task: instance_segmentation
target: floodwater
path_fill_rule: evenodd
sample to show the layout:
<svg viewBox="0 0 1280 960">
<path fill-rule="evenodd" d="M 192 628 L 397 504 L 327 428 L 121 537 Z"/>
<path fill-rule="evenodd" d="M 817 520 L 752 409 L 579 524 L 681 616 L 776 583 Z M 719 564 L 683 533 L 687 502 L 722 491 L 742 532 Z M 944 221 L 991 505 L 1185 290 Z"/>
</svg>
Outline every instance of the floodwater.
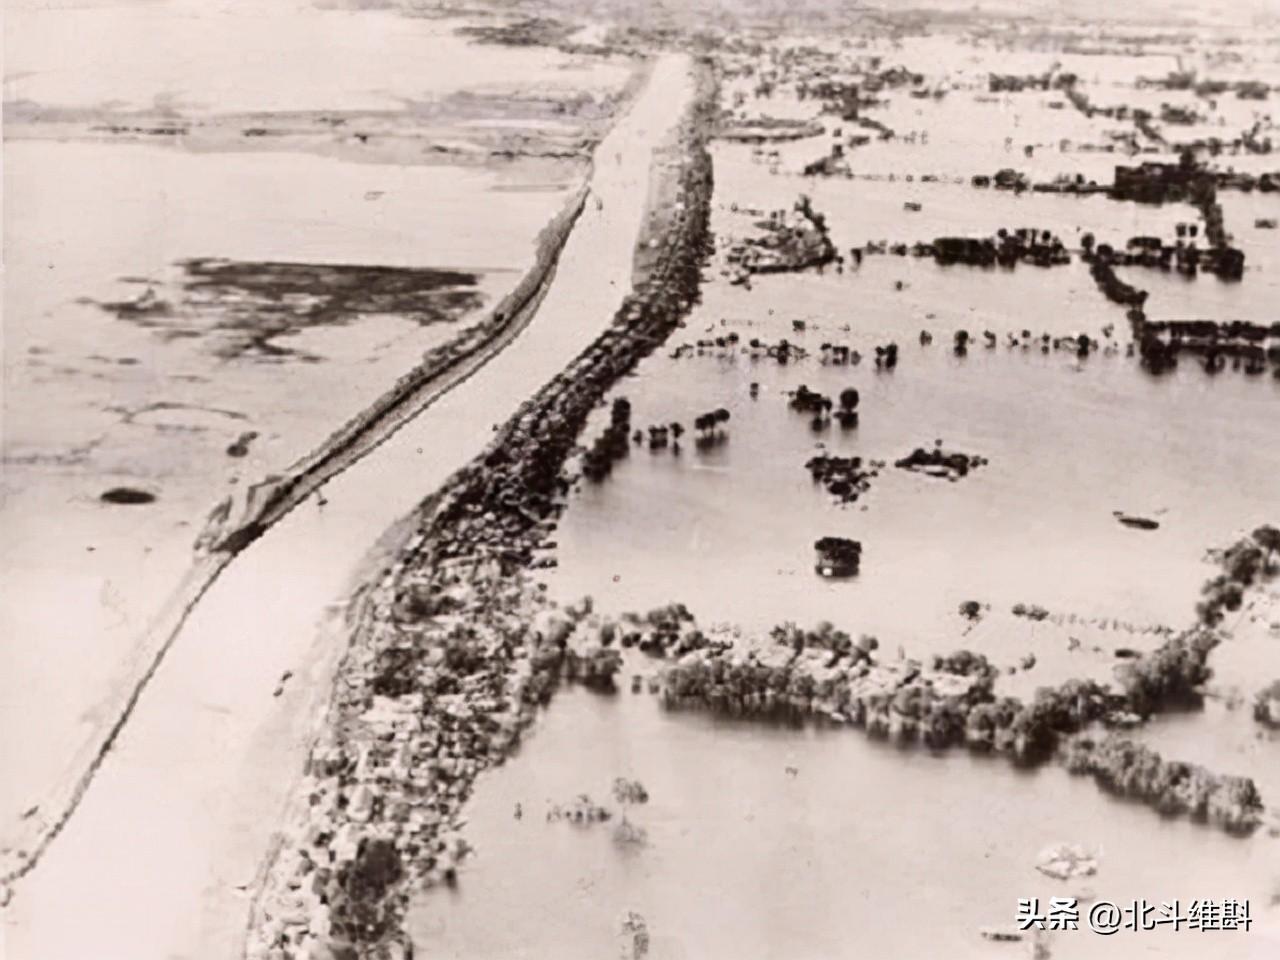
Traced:
<svg viewBox="0 0 1280 960">
<path fill-rule="evenodd" d="M 435 15 L 407 16 L 390 5 L 299 0 L 222 0 L 213 4 L 199 0 L 46 3 L 41 0 L 17 0 L 6 8 L 7 31 L 6 56 L 5 101 L 24 100 L 52 108 L 104 107 L 115 110 L 160 107 L 202 114 L 214 112 L 403 109 L 408 101 L 463 89 L 527 90 L 531 88 L 577 90 L 598 76 L 598 65 L 541 48 L 524 50 L 476 45 L 454 32 L 461 21 Z M 323 57 L 327 69 L 315 70 L 316 57 Z M 626 70 L 614 67 L 620 81 Z"/>
<path fill-rule="evenodd" d="M 705 621 L 729 621 L 762 630 L 784 620 L 821 621 L 902 643 L 911 655 L 945 651 L 957 641 L 959 603 L 972 598 L 1006 612 L 1015 602 L 1038 603 L 1054 611 L 1179 626 L 1189 623 L 1200 586 L 1211 573 L 1203 553 L 1267 521 L 1275 508 L 1273 422 L 1280 386 L 1268 379 L 1212 378 L 1193 365 L 1161 380 L 1150 377 L 1121 354 L 1078 360 L 1070 354 L 976 347 L 959 359 L 941 342 L 925 348 L 905 339 L 896 370 L 878 373 L 868 358 L 856 367 L 820 365 L 818 344 L 832 334 L 828 324 L 790 339 L 811 349 L 810 357 L 784 366 L 738 354 L 651 358 L 615 392 L 631 401 L 635 426 L 683 421 L 720 406 L 731 411 L 726 443 L 703 452 L 687 439 L 679 455 L 636 445 L 605 482 L 580 487 L 557 531 L 559 568 L 548 579 L 554 593 L 568 600 L 589 594 L 603 611 L 641 610 L 680 600 Z M 856 504 L 840 507 L 803 469 L 820 445 L 831 453 L 889 462 Z M 802 384 L 833 397 L 850 385 L 861 392 L 859 427 L 812 432 L 809 416 L 790 410 L 786 393 Z M 892 462 L 938 439 L 948 448 L 991 461 L 955 483 L 895 469 Z M 824 581 L 813 574 L 812 541 L 830 534 L 863 541 L 862 573 L 851 581 Z M 1116 522 L 1113 510 L 1158 518 L 1158 531 L 1134 531 Z M 775 301 L 767 281 L 756 286 L 757 302 L 785 303 L 783 278 Z M 844 334 L 867 354 L 877 340 Z M 588 428 L 588 437 L 603 426 L 602 411 Z M 1029 641 L 1014 635 L 1019 655 Z"/>
<path fill-rule="evenodd" d="M 679 453 L 636 445 L 602 483 L 583 482 L 571 495 L 545 582 L 553 597 L 615 615 L 683 601 L 702 624 L 726 622 L 757 632 L 789 620 L 878 636 L 883 656 L 924 657 L 970 647 L 1007 670 L 1000 687 L 1021 697 L 1074 676 L 1111 680 L 1118 647 L 1147 651 L 1192 622 L 1202 583 L 1216 572 L 1205 552 L 1276 518 L 1276 379 L 1229 373 L 1213 378 L 1192 361 L 1158 379 L 1125 354 L 1129 324 L 1096 288 L 1084 264 L 990 270 L 871 255 L 859 268 L 752 277 L 750 289 L 728 284 L 717 257 L 688 323 L 605 399 L 582 438 L 586 445 L 608 424 L 610 399 L 627 397 L 634 429 L 680 421 L 687 431 Z M 476 850 L 453 889 L 422 894 L 410 918 L 415 947 L 426 955 L 470 960 L 619 955 L 621 920 L 632 910 L 646 918 L 653 958 L 1028 957 L 1029 944 L 989 943 L 979 929 L 1012 924 L 1019 897 L 1092 896 L 1117 902 L 1249 898 L 1255 925 L 1248 934 L 1063 931 L 1047 942 L 1053 957 L 1273 957 L 1280 949 L 1280 852 L 1272 836 L 1244 840 L 1113 798 L 1056 767 L 1023 772 L 1001 760 L 894 747 L 849 729 L 776 726 L 664 711 L 650 695 L 599 696 L 574 688 L 560 691 L 515 758 L 479 780 L 464 833 Z M 1058 129 L 1097 144 L 1111 123 L 1048 107 L 1055 95 L 1021 95 L 992 105 L 956 89 L 938 103 L 894 97 L 898 129 L 929 129 L 930 142 L 874 144 L 851 151 L 853 171 L 895 180 L 801 178 L 799 170 L 826 150 L 827 137 L 769 146 L 716 145 L 714 233 L 740 237 L 760 215 L 809 194 L 838 248 L 1030 227 L 1052 230 L 1074 249 L 1086 231 L 1118 247 L 1137 234 L 1171 238 L 1193 208 L 972 189 L 966 175 L 1012 165 L 1041 177 L 1085 168 L 1105 182 L 1122 156 L 1060 151 Z M 1257 635 L 1220 650 L 1222 674 L 1204 711 L 1167 716 L 1138 734 L 1166 756 L 1256 778 L 1267 802 L 1278 794 L 1276 738 L 1258 734 L 1247 703 L 1280 672 L 1273 605 L 1257 612 Z M 1152 315 L 1256 316 L 1273 300 L 1271 257 L 1260 254 L 1243 284 L 1139 274 L 1129 279 L 1151 290 Z M 585 793 L 609 806 L 614 777 L 639 778 L 653 799 L 625 813 L 648 843 L 618 842 L 612 826 L 548 822 L 545 811 Z M 888 462 L 855 504 L 840 506 L 803 468 L 821 450 Z M 861 393 L 859 427 L 812 431 L 809 416 L 788 409 L 788 392 L 803 384 L 833 398 L 850 385 Z M 1061 841 L 1100 851 L 1100 872 L 1079 887 L 1048 880 L 1032 868 L 1038 851 Z M 941 439 L 945 448 L 989 460 L 955 483 L 895 469 L 892 462 Z M 841 582 L 815 576 L 812 541 L 833 534 L 863 542 L 861 573 Z M 693 441 L 693 418 L 721 406 L 731 412 L 724 441 L 701 450 Z M 1108 84 L 1135 76 L 1132 57 L 1085 58 L 1083 75 Z M 741 350 L 752 337 L 802 346 L 809 355 L 784 366 Z M 1094 336 L 1105 348 L 1084 359 L 1040 346 L 1040 334 Z M 864 354 L 857 367 L 822 364 L 821 343 L 847 344 Z M 952 334 L 996 332 L 999 346 L 952 354 Z M 732 333 L 741 344 L 672 358 L 675 346 Z M 1255 247 L 1264 239 L 1232 199 L 1230 227 Z M 901 349 L 896 370 L 876 371 L 873 348 L 894 341 Z M 749 113 L 804 115 L 784 98 L 752 104 Z M 1041 623 L 1012 615 L 1015 603 L 1043 605 L 1053 615 Z M 1117 510 L 1158 520 L 1153 532 L 1121 526 Z M 957 612 L 966 599 L 985 605 L 976 626 Z M 1141 72 L 1162 75 L 1173 58 L 1146 58 Z M 1007 347 L 1005 335 L 1028 329 L 1030 344 Z M 1045 70 L 1050 53 L 1008 70 Z M 921 182 L 923 174 L 965 178 L 965 183 Z M 1023 161 L 1024 143 L 1049 145 Z"/>
<path fill-rule="evenodd" d="M 515 759 L 480 778 L 465 833 L 478 850 L 462 869 L 456 891 L 436 890 L 421 897 L 410 919 L 416 951 L 443 960 L 515 960 L 548 957 L 581 960 L 620 955 L 619 923 L 629 910 L 643 915 L 651 936 L 651 960 L 709 957 L 792 960 L 845 957 L 954 958 L 1026 957 L 1027 945 L 982 940 L 980 928 L 1014 926 L 1018 898 L 1093 895 L 1118 903 L 1182 899 L 1251 898 L 1254 927 L 1248 932 L 1122 931 L 1108 938 L 1084 929 L 1050 934 L 1054 959 L 1103 957 L 1270 958 L 1280 946 L 1280 923 L 1266 905 L 1280 875 L 1273 839 L 1240 840 L 1186 821 L 1162 819 L 1144 807 L 1118 802 L 1057 768 L 1022 773 L 1001 760 L 896 748 L 847 729 L 790 727 L 665 712 L 654 697 L 622 693 L 607 697 L 575 688 L 559 693 Z M 617 811 L 609 792 L 615 776 L 640 779 L 651 801 L 626 810 L 628 821 L 648 834 L 644 844 L 618 843 L 612 822 L 586 826 L 545 819 L 546 810 L 584 793 Z M 1039 851 L 1059 842 L 1077 842 L 1101 855 L 1098 875 L 1075 883 L 1051 880 L 1033 869 Z"/>
<path fill-rule="evenodd" d="M 1201 585 L 1211 573 L 1204 552 L 1274 519 L 1278 382 L 1270 377 L 1208 376 L 1191 360 L 1171 376 L 1151 377 L 1125 354 L 1129 328 L 1123 311 L 1099 293 L 1085 264 L 987 269 L 879 254 L 854 267 L 752 277 L 750 288 L 728 284 L 713 259 L 701 304 L 669 342 L 613 391 L 631 401 L 634 427 L 680 421 L 689 432 L 680 454 L 637 446 L 604 483 L 580 486 L 557 532 L 559 568 L 546 579 L 553 594 L 569 602 L 587 594 L 605 611 L 641 610 L 680 600 L 705 622 L 728 621 L 761 631 L 787 619 L 809 624 L 826 618 L 846 630 L 872 633 L 918 657 L 960 646 L 959 603 L 977 599 L 1008 622 L 982 638 L 1000 658 L 1044 653 L 1044 628 L 1007 617 L 1014 603 L 1035 603 L 1061 614 L 1181 628 L 1190 622 Z M 716 197 L 712 226 L 721 241 L 750 231 L 759 212 L 788 207 L 803 192 L 825 218 L 838 251 L 879 239 L 909 243 L 946 234 L 989 236 L 1001 228 L 1051 229 L 1072 249 L 1085 231 L 1120 248 L 1134 235 L 1173 236 L 1175 224 L 1197 219 L 1190 205 L 1144 205 L 1089 198 L 973 189 L 968 184 L 802 178 L 785 162 L 775 175 L 750 146 L 721 143 L 715 153 Z M 1132 270 L 1156 311 L 1177 312 L 1189 289 L 1216 318 L 1224 301 L 1241 304 L 1239 316 L 1265 311 L 1276 276 L 1264 255 L 1240 284 Z M 803 464 L 820 449 L 888 463 L 857 503 L 841 507 L 811 480 Z M 787 394 L 802 384 L 834 398 L 847 386 L 861 391 L 860 426 L 813 433 L 808 416 L 788 409 Z M 892 462 L 940 439 L 944 447 L 991 461 L 955 483 L 897 470 Z M 863 541 L 863 569 L 855 580 L 831 583 L 813 575 L 812 541 L 831 534 Z M 923 155 L 944 165 L 965 163 L 962 132 L 975 127 L 941 114 Z M 692 443 L 693 417 L 719 406 L 731 411 L 726 442 L 704 451 Z M 784 366 L 741 350 L 752 337 L 802 346 L 809 355 Z M 1105 347 L 1082 361 L 1070 351 L 1040 351 L 1042 336 L 1089 334 Z M 822 364 L 822 343 L 847 344 L 864 354 L 857 367 Z M 673 347 L 731 333 L 742 342 L 673 360 Z M 900 364 L 890 372 L 873 368 L 874 347 L 893 341 L 900 345 Z M 1153 517 L 1161 528 L 1146 533 L 1119 525 L 1114 511 Z M 1052 127 L 1052 111 L 1032 100 L 1026 126 Z M 1258 235 L 1235 200 L 1230 221 L 1255 244 Z M 952 354 L 952 335 L 962 329 L 977 339 L 964 358 Z M 1123 645 L 1154 646 L 1158 635 L 1124 636 Z M 587 428 L 588 442 L 608 420 L 602 409 Z M 1031 332 L 1029 345 L 1008 348 L 1006 337 Z M 986 349 L 981 332 L 993 331 L 999 346 Z M 918 345 L 920 330 L 934 333 L 932 346 Z M 899 93 L 890 102 L 920 103 Z"/>
</svg>

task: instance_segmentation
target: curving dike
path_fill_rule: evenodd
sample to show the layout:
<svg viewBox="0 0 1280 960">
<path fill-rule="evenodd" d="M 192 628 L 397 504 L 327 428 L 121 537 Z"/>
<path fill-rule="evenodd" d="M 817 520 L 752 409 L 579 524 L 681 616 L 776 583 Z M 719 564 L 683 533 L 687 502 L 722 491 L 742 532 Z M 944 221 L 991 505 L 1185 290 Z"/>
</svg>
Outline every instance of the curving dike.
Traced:
<svg viewBox="0 0 1280 960">
<path fill-rule="evenodd" d="M 652 226 L 659 253 L 638 272 L 635 287 L 614 310 L 612 324 L 499 429 L 489 446 L 420 507 L 389 563 L 355 610 L 351 645 L 339 669 L 335 694 L 252 916 L 246 943 L 246 956 L 279 958 L 313 956 L 395 958 L 413 955 L 404 922 L 414 890 L 453 880 L 466 846 L 458 835 L 462 808 L 480 771 L 505 759 L 564 669 L 590 682 L 592 662 L 578 663 L 564 645 L 565 615 L 554 612 L 527 575 L 535 549 L 549 537 L 563 504 L 563 467 L 591 410 L 618 379 L 665 339 L 693 303 L 709 242 L 710 162 L 704 139 L 716 92 L 708 70 L 700 67 L 692 107 L 675 130 L 655 185 Z M 607 140 L 599 157 L 609 163 Z"/>
<path fill-rule="evenodd" d="M 204 555 L 157 631 L 145 672 L 89 766 L 69 789 L 65 812 L 39 842 L 13 893 L 14 947 L 18 954 L 43 957 L 235 955 L 247 945 L 250 955 L 311 956 L 269 939 L 282 917 L 271 911 L 295 833 L 278 831 L 285 811 L 295 827 L 299 809 L 312 810 L 315 761 L 305 762 L 319 728 L 322 745 L 346 720 L 344 703 L 365 681 L 357 670 L 369 612 L 385 593 L 385 570 L 413 570 L 413 558 L 450 538 L 422 527 L 434 503 L 448 504 L 477 478 L 501 475 L 478 459 L 502 450 L 535 410 L 555 411 L 557 441 L 540 444 L 539 472 L 564 459 L 595 397 L 668 332 L 696 289 L 697 260 L 680 267 L 691 232 L 704 245 L 710 169 L 689 103 L 710 110 L 710 74 L 683 54 L 656 58 L 644 88 L 597 150 L 589 186 L 543 234 L 535 268 L 479 329 L 433 355 L 284 479 L 271 479 L 240 507 L 218 510 L 202 541 Z M 637 238 L 645 235 L 653 151 L 683 135 L 682 185 L 704 177 L 700 201 L 664 223 L 672 235 L 645 285 L 632 292 Z M 396 939 L 354 941 L 331 921 L 306 949 L 340 955 L 382 956 Z M 324 483 L 326 506 L 298 505 Z M 422 493 L 444 487 L 444 493 L 420 506 Z M 336 598 L 362 596 L 349 610 Z"/>
</svg>

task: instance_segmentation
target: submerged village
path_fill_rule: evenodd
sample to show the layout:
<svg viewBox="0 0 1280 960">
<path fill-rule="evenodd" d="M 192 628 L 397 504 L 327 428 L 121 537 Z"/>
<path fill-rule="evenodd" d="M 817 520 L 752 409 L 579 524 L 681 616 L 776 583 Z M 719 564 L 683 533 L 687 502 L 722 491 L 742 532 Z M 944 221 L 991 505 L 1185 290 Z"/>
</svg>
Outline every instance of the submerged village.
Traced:
<svg viewBox="0 0 1280 960">
<path fill-rule="evenodd" d="M 122 114 L 6 100 L 6 122 L 33 144 L 130 142 L 204 158 L 325 157 L 357 170 L 437 170 L 417 216 L 442 209 L 427 263 L 403 249 L 415 218 L 378 238 L 387 261 L 353 267 L 351 247 L 304 261 L 186 249 L 165 268 L 78 293 L 75 309 L 108 329 L 217 357 L 215 366 L 186 366 L 183 403 L 144 390 L 110 411 L 124 424 L 201 409 L 154 435 L 191 445 L 189 467 L 144 468 L 146 443 L 107 433 L 54 454 L 5 451 L 27 483 L 72 484 L 122 542 L 159 534 L 145 513 L 183 518 L 149 602 L 148 630 L 84 730 L 67 722 L 68 762 L 26 794 L 3 851 L 6 930 L 33 957 L 75 956 L 76 936 L 50 920 L 103 890 L 85 863 L 146 847 L 105 908 L 104 943 L 146 943 L 132 956 L 241 956 L 258 960 L 760 957 L 1270 957 L 1280 951 L 1280 148 L 1280 23 L 1274 10 L 1142 9 L 1101 21 L 1052 9 L 801 5 L 785 16 L 749 3 L 595 6 L 566 2 L 341 13 L 418 24 L 425 40 L 557 87 L 557 100 L 465 91 L 395 109 L 217 111 L 193 120 L 157 102 Z M 1142 900 L 1182 920 L 1090 931 L 1091 905 Z M 1027 899 L 1077 904 L 1080 929 L 1018 921 Z M 230 489 L 194 523 L 187 506 L 208 497 L 216 462 L 236 465 Z M 531 255 L 485 254 L 489 209 L 492 234 L 528 237 Z M 26 355 L 53 378 L 67 373 L 53 346 Z M 361 324 L 405 321 L 372 350 Z M 383 195 L 347 172 L 363 206 Z M 352 235 L 386 229 L 360 212 Z M 299 393 L 270 392 L 297 370 Z"/>
</svg>

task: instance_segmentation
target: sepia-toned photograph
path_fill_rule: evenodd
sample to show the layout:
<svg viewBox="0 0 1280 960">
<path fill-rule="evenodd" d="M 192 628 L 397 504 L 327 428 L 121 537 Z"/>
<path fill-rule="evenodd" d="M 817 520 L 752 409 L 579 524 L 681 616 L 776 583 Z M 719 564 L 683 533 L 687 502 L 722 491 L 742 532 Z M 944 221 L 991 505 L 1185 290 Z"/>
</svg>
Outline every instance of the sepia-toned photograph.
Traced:
<svg viewBox="0 0 1280 960">
<path fill-rule="evenodd" d="M 3 0 L 3 299 L 0 382 L 0 959 L 41 960 L 1272 960 L 1280 959 L 1280 0 Z"/>
</svg>

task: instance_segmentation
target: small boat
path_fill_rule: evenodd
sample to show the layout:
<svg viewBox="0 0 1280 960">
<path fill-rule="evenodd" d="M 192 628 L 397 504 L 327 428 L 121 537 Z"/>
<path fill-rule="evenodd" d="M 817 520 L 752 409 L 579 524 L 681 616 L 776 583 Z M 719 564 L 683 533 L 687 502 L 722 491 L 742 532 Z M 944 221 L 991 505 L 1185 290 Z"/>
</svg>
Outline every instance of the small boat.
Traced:
<svg viewBox="0 0 1280 960">
<path fill-rule="evenodd" d="M 1119 511 L 1115 511 L 1114 515 L 1122 525 L 1135 529 L 1146 530 L 1154 530 L 1159 528 L 1159 522 L 1155 520 L 1139 516 L 1129 514 Z"/>
</svg>

